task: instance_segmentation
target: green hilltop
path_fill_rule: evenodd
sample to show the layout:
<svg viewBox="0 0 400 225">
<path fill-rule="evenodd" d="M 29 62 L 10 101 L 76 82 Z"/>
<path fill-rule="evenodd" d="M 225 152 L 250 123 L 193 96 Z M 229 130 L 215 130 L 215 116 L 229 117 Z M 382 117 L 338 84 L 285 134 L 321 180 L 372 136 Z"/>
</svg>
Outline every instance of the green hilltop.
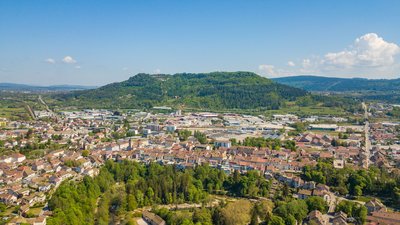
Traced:
<svg viewBox="0 0 400 225">
<path fill-rule="evenodd" d="M 182 73 L 171 75 L 161 74 L 153 75 L 141 73 L 131 77 L 126 81 L 109 84 L 96 89 L 77 91 L 52 96 L 59 101 L 62 105 L 67 106 L 102 108 L 150 108 L 156 106 L 187 107 L 191 108 L 214 109 L 250 109 L 254 108 L 273 109 L 279 109 L 285 102 L 294 101 L 298 99 L 309 95 L 307 92 L 301 89 L 277 83 L 269 79 L 250 72 L 214 72 L 210 73 Z"/>
</svg>

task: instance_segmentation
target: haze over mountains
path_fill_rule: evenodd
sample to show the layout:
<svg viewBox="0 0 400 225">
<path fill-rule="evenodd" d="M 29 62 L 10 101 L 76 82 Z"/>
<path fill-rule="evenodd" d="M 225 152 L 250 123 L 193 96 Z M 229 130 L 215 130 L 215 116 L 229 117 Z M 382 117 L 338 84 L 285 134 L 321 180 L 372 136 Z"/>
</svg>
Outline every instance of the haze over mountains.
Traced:
<svg viewBox="0 0 400 225">
<path fill-rule="evenodd" d="M 315 76 L 303 75 L 301 76 L 295 76 L 275 78 L 273 80 L 282 84 L 283 84 L 303 89 L 309 91 L 319 91 L 338 92 L 357 91 L 355 92 L 370 91 L 400 91 L 400 78 L 396 79 L 376 79 L 354 78 L 341 78 L 331 77 Z"/>
<path fill-rule="evenodd" d="M 8 83 L 0 83 L 0 90 L 3 91 L 18 91 L 39 92 L 54 92 L 65 91 L 84 90 L 96 88 L 95 86 L 72 85 L 56 85 L 46 86 L 28 85 L 24 84 Z"/>
<path fill-rule="evenodd" d="M 300 75 L 298 76 L 293 76 L 273 78 L 270 79 L 278 83 L 310 91 L 344 92 L 349 91 L 396 91 L 400 90 L 400 78 L 394 79 L 377 79 L 355 78 L 346 78 L 330 77 L 310 75 Z M 73 91 L 93 89 L 99 88 L 97 86 L 75 85 L 51 85 L 47 86 L 12 83 L 0 83 L 0 90 L 5 91 L 21 91 L 44 92 Z M 153 77 L 169 77 L 173 75 L 150 75 Z M 194 75 L 189 73 L 181 73 L 181 75 Z M 235 73 L 226 73 L 230 75 Z M 114 85 L 121 82 L 115 82 Z M 105 86 L 109 86 L 110 84 Z"/>
<path fill-rule="evenodd" d="M 278 83 L 310 91 L 336 92 L 359 91 L 396 91 L 400 90 L 400 78 L 394 79 L 377 79 L 355 78 L 346 78 L 330 77 L 310 75 L 301 75 L 297 76 L 293 76 L 274 78 L 270 79 Z M 21 91 L 44 92 L 73 91 L 93 89 L 99 88 L 96 86 L 74 85 L 52 85 L 48 86 L 20 84 L 14 83 L 0 83 L 0 90 L 7 91 Z M 155 78 L 170 77 L 174 75 L 150 75 Z M 109 87 L 125 81 L 121 82 L 117 82 L 105 86 Z M 189 76 L 194 74 L 187 73 L 183 73 L 179 75 L 182 76 L 186 75 Z M 246 85 L 247 80 L 243 79 L 243 84 Z M 226 73 L 230 75 L 235 73 Z M 221 79 L 229 78 L 227 76 Z"/>
</svg>

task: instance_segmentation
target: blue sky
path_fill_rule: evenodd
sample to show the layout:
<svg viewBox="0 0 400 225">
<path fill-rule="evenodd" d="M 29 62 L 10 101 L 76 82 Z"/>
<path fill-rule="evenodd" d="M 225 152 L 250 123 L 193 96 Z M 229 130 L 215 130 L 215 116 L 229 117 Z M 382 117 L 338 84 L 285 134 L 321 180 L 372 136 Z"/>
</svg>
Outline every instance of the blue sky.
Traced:
<svg viewBox="0 0 400 225">
<path fill-rule="evenodd" d="M 400 77 L 399 57 L 400 49 L 400 1 L 341 0 L 337 1 L 297 0 L 287 1 L 283 0 L 259 1 L 255 0 L 197 1 L 98 1 L 87 0 L 81 1 L 70 0 L 60 1 L 0 0 L 0 82 L 11 82 L 46 85 L 53 84 L 67 84 L 100 85 L 123 80 L 139 72 L 154 73 L 204 72 L 217 71 L 252 71 L 267 77 L 307 74 L 346 77 L 391 78 Z"/>
</svg>

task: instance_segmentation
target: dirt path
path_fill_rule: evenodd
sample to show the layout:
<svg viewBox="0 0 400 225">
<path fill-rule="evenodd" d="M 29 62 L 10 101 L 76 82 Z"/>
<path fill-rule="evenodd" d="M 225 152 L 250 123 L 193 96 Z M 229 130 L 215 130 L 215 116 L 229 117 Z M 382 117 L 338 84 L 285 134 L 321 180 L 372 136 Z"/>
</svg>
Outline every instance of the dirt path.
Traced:
<svg viewBox="0 0 400 225">
<path fill-rule="evenodd" d="M 94 213 L 94 215 L 96 215 L 98 211 L 99 204 L 101 197 L 101 196 L 97 198 L 96 202 L 95 206 L 96 205 Z"/>
<path fill-rule="evenodd" d="M 225 200 L 226 199 L 221 198 L 218 196 L 210 202 L 204 205 L 200 203 L 190 203 L 174 204 L 156 205 L 161 208 L 165 208 L 171 210 L 180 210 L 185 209 L 200 208 L 204 206 L 208 208 L 214 207 L 221 203 L 221 202 Z M 153 208 L 150 206 L 146 206 L 144 207 L 135 209 L 133 212 L 141 212 L 145 210 L 149 211 Z"/>
</svg>

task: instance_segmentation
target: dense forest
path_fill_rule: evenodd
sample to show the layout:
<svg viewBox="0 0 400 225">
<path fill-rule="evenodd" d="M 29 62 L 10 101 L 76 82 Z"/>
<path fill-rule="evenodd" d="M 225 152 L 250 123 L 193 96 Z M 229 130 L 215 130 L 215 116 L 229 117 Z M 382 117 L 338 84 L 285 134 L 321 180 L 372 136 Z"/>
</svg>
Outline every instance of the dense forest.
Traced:
<svg viewBox="0 0 400 225">
<path fill-rule="evenodd" d="M 64 182 L 56 191 L 48 203 L 54 215 L 49 219 L 48 224 L 107 224 L 118 219 L 128 211 L 145 206 L 164 204 L 195 203 L 203 203 L 209 201 L 208 194 L 217 193 L 222 193 L 233 196 L 242 197 L 252 197 L 267 196 L 270 184 L 264 177 L 259 175 L 255 170 L 243 175 L 236 172 L 231 176 L 227 176 L 222 170 L 212 168 L 206 165 L 190 169 L 181 170 L 174 166 L 162 166 L 155 163 L 148 165 L 127 161 L 116 163 L 112 161 L 107 161 L 106 165 L 102 167 L 99 175 L 94 178 L 86 177 L 80 182 Z"/>
<path fill-rule="evenodd" d="M 306 91 L 277 83 L 253 73 L 249 72 L 215 72 L 211 73 L 200 73 L 196 74 L 186 73 L 171 75 L 160 75 L 138 74 L 125 81 L 111 84 L 95 89 L 54 95 L 53 97 L 60 101 L 64 105 L 68 105 L 100 108 L 148 108 L 163 105 L 174 106 L 183 105 L 187 107 L 194 108 L 227 109 L 250 109 L 254 108 L 277 109 L 286 101 L 294 101 L 299 97 L 308 95 Z"/>
<path fill-rule="evenodd" d="M 270 149 L 276 150 L 280 150 L 281 147 L 295 151 L 296 149 L 296 145 L 295 141 L 289 140 L 283 141 L 283 142 L 279 139 L 275 139 L 259 137 L 246 137 L 242 142 L 235 139 L 230 139 L 231 142 L 233 146 L 248 146 L 262 148 L 268 147 Z"/>
<path fill-rule="evenodd" d="M 147 165 L 130 161 L 115 162 L 109 160 L 101 169 L 100 174 L 93 178 L 87 176 L 81 181 L 64 181 L 49 200 L 49 208 L 53 211 L 53 215 L 48 219 L 48 224 L 116 224 L 136 224 L 134 217 L 140 216 L 140 212 L 134 210 L 147 206 L 151 206 L 153 211 L 164 219 L 170 225 L 220 225 L 257 224 L 261 221 L 269 225 L 294 225 L 302 222 L 312 210 L 318 210 L 324 213 L 328 211 L 328 206 L 322 198 L 316 196 L 303 200 L 293 198 L 290 189 L 285 185 L 271 193 L 270 181 L 267 180 L 256 171 L 250 171 L 245 174 L 235 173 L 228 175 L 221 170 L 204 165 L 195 168 L 179 169 L 175 166 L 162 166 L 156 163 L 152 163 Z M 344 202 L 338 205 L 337 210 L 343 211 L 354 217 L 360 223 L 365 221 L 366 215 L 366 208 L 354 202 Z M 201 203 L 202 207 L 189 209 L 175 210 L 170 210 L 160 205 L 176 205 L 181 203 Z M 309 175 L 310 171 L 308 167 L 304 172 L 304 176 L 321 183 L 330 183 L 332 178 L 338 176 L 336 171 L 330 171 L 333 175 L 327 176 L 327 180 L 317 180 L 318 175 L 313 174 Z M 212 202 L 216 196 L 225 199 L 217 205 L 205 208 L 206 204 Z M 316 172 L 326 171 L 327 165 L 319 163 Z M 248 199 L 259 199 L 252 202 Z"/>
</svg>

